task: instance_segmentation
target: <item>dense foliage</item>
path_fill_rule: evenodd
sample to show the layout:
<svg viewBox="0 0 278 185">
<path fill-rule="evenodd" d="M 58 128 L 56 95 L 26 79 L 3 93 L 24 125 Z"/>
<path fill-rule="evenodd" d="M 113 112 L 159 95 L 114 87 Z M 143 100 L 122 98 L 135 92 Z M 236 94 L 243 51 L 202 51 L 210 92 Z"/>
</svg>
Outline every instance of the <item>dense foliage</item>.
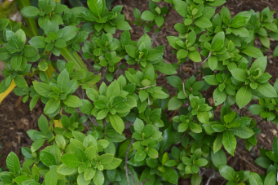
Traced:
<svg viewBox="0 0 278 185">
<path fill-rule="evenodd" d="M 169 6 L 161 7 L 160 0 L 149 1 L 149 10 L 142 12 L 138 9 L 134 9 L 135 24 L 144 27 L 145 34 L 137 41 L 131 39 L 129 23 L 121 12 L 124 6 L 115 6 L 109 11 L 104 0 L 87 0 L 88 7 L 76 7 L 71 9 L 55 0 L 38 0 L 38 6 L 29 6 L 18 0 L 19 6 L 29 28 L 23 25 L 4 18 L 0 20 L 0 60 L 4 61 L 6 68 L 2 71 L 5 78 L 0 84 L 0 93 L 7 91 L 14 82 L 17 86 L 13 91 L 19 96 L 24 96 L 23 102 L 29 102 L 31 111 L 38 102 L 44 105 L 43 113 L 38 120 L 39 130 L 30 130 L 26 132 L 33 142 L 30 148 L 26 147 L 20 149 L 25 159 L 21 166 L 15 153 L 11 152 L 6 160 L 8 170 L 0 173 L 0 185 L 38 185 L 63 185 L 70 184 L 87 185 L 91 184 L 100 185 L 112 183 L 125 185 L 142 184 L 155 185 L 178 184 L 179 178 L 191 178 L 191 185 L 198 185 L 202 183 L 202 173 L 207 169 L 220 174 L 231 185 L 240 184 L 277 185 L 278 139 L 274 138 L 272 151 L 261 149 L 257 164 L 267 170 L 265 176 L 249 171 L 236 171 L 227 164 L 227 156 L 234 155 L 239 140 L 244 140 L 246 149 L 250 152 L 257 143 L 256 135 L 260 133 L 256 121 L 247 115 L 241 114 L 241 109 L 247 106 L 251 114 L 258 115 L 265 120 L 278 124 L 278 79 L 274 84 L 270 83 L 271 75 L 265 72 L 268 59 L 263 53 L 270 45 L 270 40 L 278 40 L 278 20 L 273 17 L 274 12 L 266 7 L 262 12 L 244 11 L 232 17 L 230 11 L 223 5 L 219 14 L 215 8 L 224 4 L 226 0 L 165 0 Z M 183 18 L 183 22 L 175 24 L 175 29 L 180 35 L 166 37 L 178 60 L 174 65 L 163 61 L 165 46 L 153 47 L 153 39 L 146 33 L 153 30 L 158 34 L 171 7 Z M 187 61 L 202 62 L 202 67 L 195 75 L 185 79 L 178 68 Z M 165 76 L 169 84 L 176 89 L 176 94 L 171 97 L 164 87 L 157 85 L 158 74 Z M 94 72 L 89 71 L 83 61 L 92 61 Z M 209 103 L 208 90 L 212 92 L 213 102 Z M 113 36 L 119 29 L 121 33 L 119 40 Z M 255 40 L 261 41 L 260 48 L 254 46 Z M 167 117 L 166 110 L 172 111 L 173 117 Z M 277 47 L 272 56 L 278 56 Z M 118 75 L 120 70 L 124 70 L 123 75 Z M 221 110 L 220 116 L 215 112 Z M 85 127 L 86 122 L 90 124 Z"/>
</svg>

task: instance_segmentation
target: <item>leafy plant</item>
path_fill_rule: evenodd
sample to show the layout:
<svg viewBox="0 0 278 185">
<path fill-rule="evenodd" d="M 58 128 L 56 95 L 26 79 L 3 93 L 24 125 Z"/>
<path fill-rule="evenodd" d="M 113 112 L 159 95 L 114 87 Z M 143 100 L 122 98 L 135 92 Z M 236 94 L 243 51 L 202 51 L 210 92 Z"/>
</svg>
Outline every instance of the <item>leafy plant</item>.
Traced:
<svg viewBox="0 0 278 185">
<path fill-rule="evenodd" d="M 38 120 L 39 130 L 30 130 L 26 132 L 33 142 L 30 147 L 22 147 L 21 152 L 25 159 L 21 165 L 18 158 L 12 151 L 8 156 L 6 162 L 8 170 L 0 173 L 0 184 L 64 185 L 69 184 L 87 185 L 120 184 L 178 184 L 180 178 L 191 179 L 191 185 L 200 185 L 203 180 L 202 174 L 208 169 L 218 173 L 231 184 L 276 184 L 278 155 L 277 145 L 278 139 L 274 138 L 272 150 L 261 149 L 257 164 L 267 170 L 265 176 L 248 171 L 236 171 L 227 164 L 227 156 L 233 156 L 240 140 L 244 140 L 246 150 L 250 152 L 257 143 L 256 135 L 260 133 L 256 121 L 242 111 L 247 105 L 251 114 L 260 116 L 265 120 L 277 123 L 277 107 L 278 79 L 272 86 L 270 74 L 266 72 L 267 58 L 263 53 L 270 45 L 271 39 L 278 40 L 278 22 L 269 8 L 256 13 L 252 10 L 241 12 L 232 17 L 230 11 L 224 6 L 225 0 L 165 0 L 163 8 L 160 0 L 149 1 L 149 10 L 134 9 L 134 24 L 144 27 L 145 32 L 137 41 L 133 40 L 129 31 L 131 27 L 122 12 L 123 6 L 119 5 L 108 9 L 104 0 L 87 0 L 88 9 L 80 1 L 69 1 L 75 7 L 71 9 L 55 0 L 39 0 L 37 6 L 30 6 L 30 1 L 16 1 L 29 28 L 4 18 L 0 18 L 0 60 L 4 60 L 5 68 L 2 72 L 4 77 L 0 84 L 0 102 L 13 88 L 16 95 L 23 96 L 23 103 L 28 102 L 31 111 L 38 103 L 43 105 L 43 113 Z M 176 63 L 164 61 L 165 45 L 152 47 L 157 35 L 164 25 L 165 19 L 173 8 L 184 20 L 175 24 L 176 35 L 167 35 L 167 39 L 177 59 Z M 200 62 L 201 66 L 198 71 L 188 78 L 184 78 L 180 69 L 185 62 Z M 172 88 L 173 92 L 161 85 L 161 78 L 165 78 Z M 220 12 L 216 13 L 217 6 L 222 6 Z M 146 32 L 154 32 L 152 39 Z M 255 40 L 260 42 L 260 49 L 255 44 Z M 277 48 L 273 56 L 277 56 Z"/>
</svg>

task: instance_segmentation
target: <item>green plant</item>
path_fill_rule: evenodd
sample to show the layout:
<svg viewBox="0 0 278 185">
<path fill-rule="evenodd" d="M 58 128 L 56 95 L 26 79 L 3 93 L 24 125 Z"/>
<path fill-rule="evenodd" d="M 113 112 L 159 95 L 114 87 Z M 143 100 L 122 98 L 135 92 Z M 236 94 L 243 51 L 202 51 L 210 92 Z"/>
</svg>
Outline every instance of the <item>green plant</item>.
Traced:
<svg viewBox="0 0 278 185">
<path fill-rule="evenodd" d="M 23 96 L 23 102 L 28 102 L 31 111 L 38 102 L 44 106 L 43 113 L 38 120 L 39 130 L 30 130 L 26 132 L 33 142 L 30 148 L 22 146 L 21 151 L 25 161 L 20 165 L 17 155 L 11 151 L 6 160 L 8 170 L 0 173 L 0 185 L 27 184 L 59 185 L 76 184 L 80 185 L 127 184 L 177 184 L 180 178 L 191 179 L 191 185 L 200 185 L 203 180 L 202 174 L 206 170 L 210 170 L 221 175 L 230 185 L 237 184 L 276 184 L 277 160 L 277 138 L 274 139 L 272 151 L 262 149 L 256 163 L 266 169 L 266 177 L 249 171 L 236 171 L 227 164 L 227 155 L 234 156 L 238 143 L 244 140 L 245 147 L 249 152 L 257 143 L 256 135 L 260 133 L 256 121 L 241 111 L 246 106 L 251 103 L 248 109 L 253 115 L 260 115 L 263 119 L 277 123 L 277 102 L 278 80 L 272 85 L 270 81 L 271 75 L 266 72 L 267 60 L 263 53 L 270 45 L 270 38 L 278 40 L 278 20 L 273 18 L 273 12 L 267 8 L 257 14 L 252 10 L 239 13 L 232 18 L 229 10 L 224 5 L 218 14 L 215 8 L 224 4 L 225 0 L 164 0 L 169 5 L 164 7 L 159 6 L 162 0 L 149 1 L 149 9 L 142 12 L 134 8 L 135 25 L 144 26 L 144 32 L 155 31 L 153 39 L 146 32 L 136 41 L 131 40 L 130 26 L 122 12 L 123 5 L 116 6 L 109 11 L 104 0 L 87 0 L 88 9 L 76 1 L 79 5 L 71 9 L 55 0 L 38 0 L 38 7 L 29 6 L 30 1 L 17 1 L 30 32 L 20 23 L 14 23 L 5 18 L 0 19 L 0 60 L 3 60 L 6 67 L 2 72 L 5 78 L 0 84 L 0 101 L 14 88 L 15 95 Z M 158 46 L 154 48 L 152 43 L 164 24 L 164 20 L 173 7 L 182 18 L 183 22 L 175 24 L 174 28 L 178 32 L 178 36 L 167 36 L 167 40 L 177 58 L 176 64 L 163 61 L 165 46 Z M 202 65 L 197 73 L 185 79 L 180 73 L 180 68 L 184 62 L 198 62 Z M 172 96 L 164 87 L 159 85 L 158 77 L 164 77 L 174 90 Z M 116 29 L 123 31 L 119 38 L 115 38 Z M 261 42 L 260 49 L 254 46 L 256 38 Z M 91 72 L 83 61 L 93 65 Z M 172 111 L 170 116 L 165 111 Z M 273 56 L 277 56 L 276 48 Z M 35 26 L 36 19 L 39 27 Z"/>
</svg>

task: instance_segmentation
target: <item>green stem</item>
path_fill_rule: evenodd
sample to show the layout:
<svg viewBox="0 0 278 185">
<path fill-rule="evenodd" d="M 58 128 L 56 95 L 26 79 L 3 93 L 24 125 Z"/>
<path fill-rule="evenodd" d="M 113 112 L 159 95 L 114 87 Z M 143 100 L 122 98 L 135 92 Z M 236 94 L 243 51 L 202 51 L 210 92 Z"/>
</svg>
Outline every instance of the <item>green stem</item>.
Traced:
<svg viewBox="0 0 278 185">
<path fill-rule="evenodd" d="M 88 68 L 86 66 L 77 53 L 75 52 L 71 53 L 66 47 L 61 49 L 61 55 L 68 61 L 72 61 L 74 63 L 76 71 L 77 70 L 82 69 L 86 71 L 87 72 L 89 72 Z M 98 90 L 95 84 L 92 84 L 92 86 L 90 86 L 96 90 Z"/>
<path fill-rule="evenodd" d="M 36 22 L 34 18 L 25 18 L 27 17 L 24 18 L 27 24 L 34 36 L 37 36 L 38 34 L 38 30 Z M 15 0 L 18 5 L 20 10 L 27 6 L 31 6 L 30 1 L 28 0 Z"/>
<path fill-rule="evenodd" d="M 74 63 L 76 71 L 77 70 L 82 69 L 86 71 L 86 72 L 90 72 L 89 71 L 88 69 L 79 56 L 76 52 L 72 53 L 65 47 L 66 48 L 62 48 L 61 51 L 61 55 L 68 61 L 72 61 Z"/>
</svg>

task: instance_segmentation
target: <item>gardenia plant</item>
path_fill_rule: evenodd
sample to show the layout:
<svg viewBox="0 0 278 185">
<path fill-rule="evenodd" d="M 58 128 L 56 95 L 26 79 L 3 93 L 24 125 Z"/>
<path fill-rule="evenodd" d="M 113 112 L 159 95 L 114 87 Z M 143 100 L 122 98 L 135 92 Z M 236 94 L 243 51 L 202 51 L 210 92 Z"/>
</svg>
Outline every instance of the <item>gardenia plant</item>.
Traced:
<svg viewBox="0 0 278 185">
<path fill-rule="evenodd" d="M 22 147 L 21 152 L 24 157 L 22 164 L 16 154 L 11 152 L 6 159 L 7 171 L 0 172 L 0 185 L 99 185 L 110 184 L 129 185 L 142 184 L 155 185 L 178 184 L 180 178 L 191 179 L 191 185 L 202 184 L 204 171 L 208 169 L 221 175 L 231 185 L 240 184 L 277 185 L 278 139 L 274 138 L 272 150 L 262 149 L 256 163 L 266 169 L 266 176 L 247 171 L 236 171 L 227 164 L 227 156 L 234 156 L 239 140 L 245 140 L 245 147 L 249 152 L 257 143 L 256 135 L 260 133 L 256 122 L 250 115 L 257 115 L 268 121 L 278 124 L 278 81 L 272 83 L 270 74 L 266 72 L 268 58 L 262 53 L 269 48 L 272 40 L 278 41 L 278 20 L 273 17 L 274 12 L 267 8 L 260 12 L 244 11 L 232 17 L 230 11 L 224 6 L 225 0 L 164 0 L 164 7 L 159 6 L 162 0 L 153 0 L 149 2 L 149 9 L 142 12 L 138 9 L 134 9 L 134 24 L 144 27 L 145 33 L 136 41 L 131 39 L 130 24 L 122 13 L 123 5 L 116 6 L 109 11 L 104 0 L 87 0 L 88 7 L 78 7 L 70 8 L 54 0 L 39 0 L 37 6 L 30 6 L 29 0 L 17 0 L 26 24 L 14 22 L 5 18 L 0 19 L 0 60 L 4 62 L 6 68 L 2 71 L 4 78 L 0 84 L 0 97 L 6 95 L 13 89 L 16 95 L 23 96 L 23 102 L 28 103 L 31 111 L 38 103 L 43 106 L 43 113 L 37 121 L 39 130 L 28 130 L 27 134 L 33 142 L 31 147 Z M 171 7 L 183 18 L 174 27 L 178 36 L 167 36 L 168 42 L 177 58 L 177 63 L 169 63 L 164 61 L 165 46 L 152 46 L 155 37 L 151 38 L 147 32 L 155 29 L 156 35 L 160 31 Z M 197 73 L 185 79 L 179 69 L 185 63 L 190 61 L 200 63 L 201 67 Z M 157 82 L 158 76 L 165 78 L 175 90 L 173 96 Z M 243 114 L 241 110 L 246 106 L 251 114 Z M 121 33 L 119 38 L 115 38 L 116 31 Z M 272 56 L 278 56 L 277 47 Z M 85 61 L 93 67 L 88 70 Z M 255 40 L 261 41 L 258 49 Z M 222 6 L 219 14 L 215 9 Z M 220 109 L 220 115 L 216 113 Z"/>
</svg>

